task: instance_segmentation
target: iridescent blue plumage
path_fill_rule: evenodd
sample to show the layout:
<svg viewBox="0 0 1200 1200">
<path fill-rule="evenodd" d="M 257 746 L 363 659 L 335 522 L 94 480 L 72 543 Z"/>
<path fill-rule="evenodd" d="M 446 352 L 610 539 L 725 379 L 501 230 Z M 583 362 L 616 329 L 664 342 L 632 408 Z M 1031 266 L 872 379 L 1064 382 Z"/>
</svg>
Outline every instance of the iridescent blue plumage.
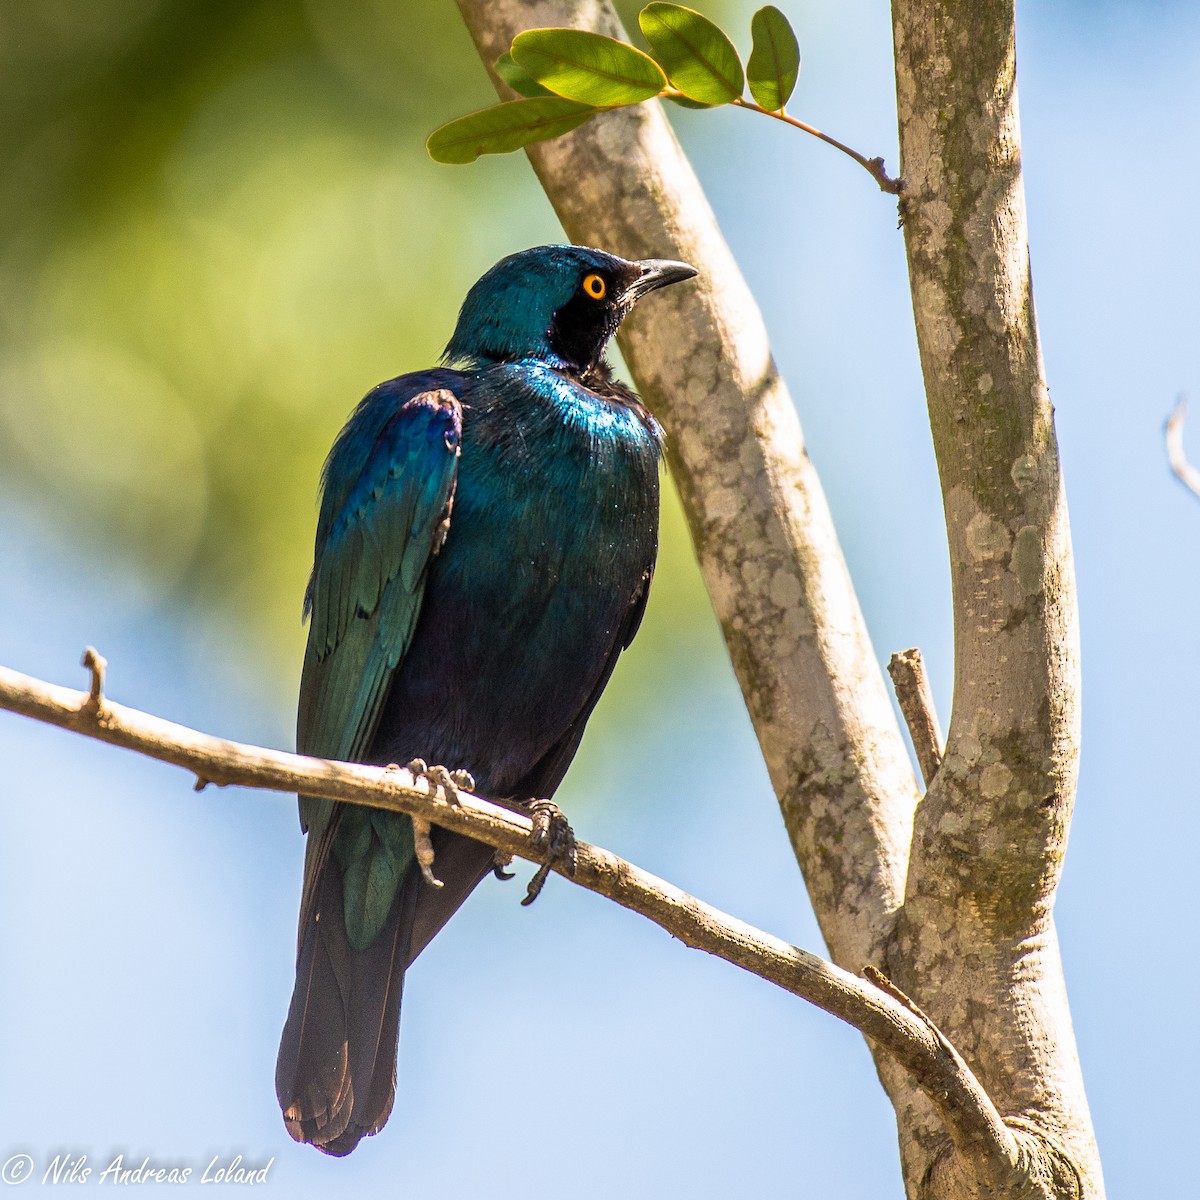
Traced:
<svg viewBox="0 0 1200 1200">
<path fill-rule="evenodd" d="M 641 619 L 656 553 L 660 430 L 635 395 L 612 378 L 602 356 L 609 338 L 640 294 L 695 273 L 682 263 L 630 262 L 580 247 L 543 247 L 501 260 L 469 292 L 445 356 L 451 367 L 414 373 L 378 386 L 364 399 L 335 443 L 325 471 L 308 605 L 310 625 L 299 706 L 297 744 L 302 753 L 383 764 L 420 758 L 471 771 L 480 795 L 519 802 L 552 796 L 577 749 L 587 718 Z M 403 971 L 493 865 L 490 848 L 435 830 L 436 870 L 445 887 L 428 887 L 415 865 L 413 826 L 407 817 L 301 797 L 301 817 L 308 834 L 296 987 L 279 1055 L 277 1090 L 291 1136 L 341 1155 L 382 1126 L 391 1108 Z"/>
</svg>

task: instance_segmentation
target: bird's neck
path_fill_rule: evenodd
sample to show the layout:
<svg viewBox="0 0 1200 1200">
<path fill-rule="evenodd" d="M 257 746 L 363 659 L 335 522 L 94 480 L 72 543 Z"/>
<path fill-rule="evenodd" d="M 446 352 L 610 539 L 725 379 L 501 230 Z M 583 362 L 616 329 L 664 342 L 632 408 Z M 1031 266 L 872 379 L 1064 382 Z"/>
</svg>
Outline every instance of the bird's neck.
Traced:
<svg viewBox="0 0 1200 1200">
<path fill-rule="evenodd" d="M 643 425 L 658 437 L 659 433 L 658 423 L 636 393 L 613 375 L 610 365 L 602 358 L 582 370 L 572 367 L 552 366 L 556 373 L 606 400 L 626 408 L 636 415 Z"/>
</svg>

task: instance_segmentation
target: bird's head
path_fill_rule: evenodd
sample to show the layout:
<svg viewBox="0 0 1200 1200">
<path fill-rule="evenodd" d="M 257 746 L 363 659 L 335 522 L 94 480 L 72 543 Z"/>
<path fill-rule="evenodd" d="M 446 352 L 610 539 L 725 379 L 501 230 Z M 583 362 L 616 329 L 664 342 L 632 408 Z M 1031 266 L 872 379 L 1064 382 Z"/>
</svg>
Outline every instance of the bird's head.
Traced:
<svg viewBox="0 0 1200 1200">
<path fill-rule="evenodd" d="M 533 357 L 581 373 L 601 362 L 606 345 L 636 301 L 651 290 L 695 276 L 698 271 L 685 263 L 666 260 L 629 261 L 585 246 L 541 246 L 511 255 L 498 262 L 469 290 L 444 357 L 447 362 L 501 362 Z"/>
</svg>

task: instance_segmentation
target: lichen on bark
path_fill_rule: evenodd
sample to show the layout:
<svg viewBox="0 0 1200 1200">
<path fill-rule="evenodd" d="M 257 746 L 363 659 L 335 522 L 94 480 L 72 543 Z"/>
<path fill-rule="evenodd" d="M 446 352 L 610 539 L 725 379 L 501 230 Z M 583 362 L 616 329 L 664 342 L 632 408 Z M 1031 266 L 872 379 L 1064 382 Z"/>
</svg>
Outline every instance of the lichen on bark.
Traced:
<svg viewBox="0 0 1200 1200">
<path fill-rule="evenodd" d="M 1021 170 L 1012 7 L 1004 0 L 893 0 L 907 251 L 918 341 L 945 506 L 955 612 L 955 689 L 945 761 L 917 814 L 904 903 L 888 960 L 902 986 L 912 990 L 977 1070 L 1002 1112 L 1021 1116 L 1031 1175 L 1057 1188 L 1077 1179 L 1090 1197 L 1104 1188 L 1074 1046 L 1051 913 L 1075 791 L 1078 750 L 1078 650 L 1074 584 L 1065 498 L 1035 318 Z M 935 1150 L 941 1131 L 918 1119 L 901 1131 L 906 1172 L 934 1195 L 966 1194 Z"/>
</svg>

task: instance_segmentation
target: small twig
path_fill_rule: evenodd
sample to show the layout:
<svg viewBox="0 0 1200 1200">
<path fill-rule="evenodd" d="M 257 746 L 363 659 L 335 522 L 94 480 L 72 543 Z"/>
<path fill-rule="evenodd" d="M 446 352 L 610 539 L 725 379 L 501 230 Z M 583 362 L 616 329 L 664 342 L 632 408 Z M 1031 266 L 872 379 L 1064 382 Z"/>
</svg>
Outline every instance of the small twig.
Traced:
<svg viewBox="0 0 1200 1200">
<path fill-rule="evenodd" d="M 926 787 L 930 785 L 941 764 L 943 742 L 927 673 L 919 649 L 913 648 L 892 654 L 888 668 L 902 713 L 905 719 Z"/>
<path fill-rule="evenodd" d="M 713 954 L 817 1006 L 863 1032 L 907 1070 L 938 1111 L 955 1145 L 986 1161 L 996 1173 L 1014 1172 L 1019 1166 L 1019 1145 L 974 1075 L 928 1019 L 920 1019 L 891 992 L 717 910 L 668 883 L 598 847 L 576 841 L 573 854 L 556 861 L 551 869 L 651 920 L 686 945 Z M 102 718 L 87 708 L 85 695 L 0 667 L 0 707 L 174 764 L 212 782 L 302 794 L 402 812 L 494 846 L 503 853 L 538 862 L 546 851 L 533 843 L 531 818 L 460 790 L 454 801 L 428 789 L 426 780 L 404 770 L 322 760 L 218 739 L 110 701 Z"/>
<path fill-rule="evenodd" d="M 863 968 L 862 975 L 913 1013 L 942 1043 L 948 1052 L 957 1055 L 957 1051 L 930 1017 L 902 990 L 886 975 L 874 966 L 868 964 Z"/>
<path fill-rule="evenodd" d="M 89 691 L 80 709 L 81 713 L 94 717 L 100 717 L 104 711 L 103 687 L 107 661 L 95 648 L 87 646 L 80 663 L 90 671 L 91 678 Z"/>
<path fill-rule="evenodd" d="M 850 157 L 869 173 L 883 192 L 898 196 L 903 192 L 904 182 L 902 177 L 892 178 L 886 172 L 883 158 L 878 156 L 869 159 L 855 150 L 827 134 L 781 110 L 771 110 L 739 97 L 732 101 L 733 105 L 761 113 L 789 124 L 827 143 Z"/>
<path fill-rule="evenodd" d="M 1174 473 L 1193 494 L 1200 497 L 1200 470 L 1190 464 L 1186 456 L 1183 441 L 1183 424 L 1187 408 L 1186 398 L 1180 397 L 1174 410 L 1166 423 L 1166 446 L 1169 462 Z"/>
</svg>

